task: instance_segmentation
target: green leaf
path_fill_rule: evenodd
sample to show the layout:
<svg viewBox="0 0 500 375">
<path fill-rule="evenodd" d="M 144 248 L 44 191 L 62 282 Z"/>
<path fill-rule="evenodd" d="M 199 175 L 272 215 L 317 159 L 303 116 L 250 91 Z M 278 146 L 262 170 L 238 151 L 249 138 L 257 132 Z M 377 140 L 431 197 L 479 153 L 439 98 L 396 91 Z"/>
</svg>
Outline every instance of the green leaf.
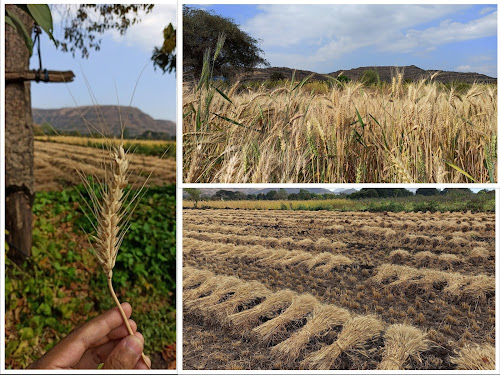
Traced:
<svg viewBox="0 0 500 375">
<path fill-rule="evenodd" d="M 364 130 L 365 125 L 362 118 L 359 113 L 359 112 L 355 106 L 356 113 L 358 118 L 358 121 L 361 125 Z"/>
<path fill-rule="evenodd" d="M 18 16 L 14 13 L 6 9 L 5 11 L 6 13 L 6 17 L 10 17 L 10 19 L 15 26 L 19 34 L 24 39 L 27 49 L 28 47 L 29 52 L 29 56 L 31 57 L 33 53 L 33 42 L 30 35 L 27 30 L 25 26 Z"/>
<path fill-rule="evenodd" d="M 40 314 L 51 317 L 51 307 L 47 303 L 43 303 L 42 302 L 36 311 L 39 315 Z"/>
<path fill-rule="evenodd" d="M 51 12 L 49 6 L 46 4 L 27 4 L 27 7 L 32 17 L 35 21 L 48 35 L 51 40 L 55 41 L 52 34 L 53 30 L 53 22 Z"/>
<path fill-rule="evenodd" d="M 459 167 L 454 164 L 450 162 L 446 161 L 445 163 L 451 167 L 455 169 L 474 182 L 477 182 L 472 176 Z"/>
<path fill-rule="evenodd" d="M 251 129 L 247 127 L 234 120 L 228 118 L 217 114 L 215 113 L 211 113 L 218 117 L 223 119 L 233 124 L 243 127 L 247 129 Z"/>
<path fill-rule="evenodd" d="M 17 28 L 16 27 L 14 23 L 10 17 L 6 15 L 5 20 L 6 24 L 7 24 L 13 27 L 13 28 Z"/>
<path fill-rule="evenodd" d="M 232 104 L 234 103 L 222 92 L 218 89 L 219 88 L 214 87 L 215 89 L 221 96 Z"/>
</svg>

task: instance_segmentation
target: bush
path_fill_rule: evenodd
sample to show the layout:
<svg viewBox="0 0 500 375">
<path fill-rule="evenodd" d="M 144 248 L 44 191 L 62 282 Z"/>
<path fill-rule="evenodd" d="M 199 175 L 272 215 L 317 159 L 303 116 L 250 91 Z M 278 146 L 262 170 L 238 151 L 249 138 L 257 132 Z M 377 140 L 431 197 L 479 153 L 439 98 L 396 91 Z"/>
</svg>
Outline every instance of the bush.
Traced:
<svg viewBox="0 0 500 375">
<path fill-rule="evenodd" d="M 361 81 L 366 85 L 379 85 L 380 83 L 380 78 L 378 73 L 374 70 L 367 70 L 362 73 Z"/>
<path fill-rule="evenodd" d="M 405 210 L 404 206 L 401 204 L 397 202 L 391 201 L 387 202 L 373 202 L 368 206 L 367 211 L 372 212 L 401 212 Z"/>
<path fill-rule="evenodd" d="M 428 211 L 433 212 L 439 211 L 439 206 L 437 202 L 433 201 L 422 201 L 424 202 L 419 202 L 415 203 L 413 207 L 413 211 L 417 212 L 420 211 L 424 212 Z"/>
<path fill-rule="evenodd" d="M 286 77 L 285 76 L 282 72 L 276 72 L 276 71 L 271 73 L 270 78 L 271 81 L 278 81 L 285 80 Z"/>
</svg>

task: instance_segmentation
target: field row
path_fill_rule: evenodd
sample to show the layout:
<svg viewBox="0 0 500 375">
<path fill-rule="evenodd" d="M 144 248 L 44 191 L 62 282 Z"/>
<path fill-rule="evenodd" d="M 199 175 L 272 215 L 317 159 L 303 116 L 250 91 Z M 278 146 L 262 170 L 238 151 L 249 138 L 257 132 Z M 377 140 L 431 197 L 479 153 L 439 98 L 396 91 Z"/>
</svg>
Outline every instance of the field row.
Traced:
<svg viewBox="0 0 500 375">
<path fill-rule="evenodd" d="M 387 220 L 397 219 L 402 220 L 428 220 L 432 221 L 447 220 L 452 222 L 456 220 L 462 221 L 467 220 L 478 221 L 493 220 L 491 213 L 480 212 L 474 213 L 469 211 L 467 212 L 385 212 L 381 213 L 367 212 L 358 212 L 322 211 L 319 216 L 318 212 L 304 211 L 259 210 L 249 210 L 227 209 L 223 210 L 196 210 L 197 216 L 188 215 L 193 218 L 198 217 L 198 218 L 214 216 L 215 211 L 217 217 L 247 220 L 254 218 L 293 219 L 300 221 L 306 221 L 311 219 L 320 220 L 333 220 L 337 219 L 341 220 L 348 219 Z M 185 212 L 190 213 L 190 209 Z"/>
<path fill-rule="evenodd" d="M 183 245 L 185 255 L 196 257 L 212 257 L 218 259 L 224 259 L 233 258 L 245 263 L 250 262 L 255 264 L 281 268 L 293 273 L 299 274 L 304 272 L 308 272 L 318 276 L 328 277 L 334 272 L 347 266 L 360 267 L 349 256 L 338 254 L 332 254 L 328 252 L 314 253 L 299 250 L 271 249 L 260 246 L 238 246 L 231 244 L 223 244 L 196 240 L 185 237 Z M 430 290 L 441 291 L 448 298 L 452 300 L 460 299 L 472 302 L 477 299 L 483 300 L 494 295 L 495 287 L 495 277 L 484 275 L 466 275 L 455 272 L 446 272 L 430 269 L 422 269 L 406 266 L 391 264 L 383 264 L 373 268 L 374 276 L 366 281 L 381 284 L 391 289 L 400 288 L 421 288 Z"/>
<path fill-rule="evenodd" d="M 335 258 L 326 253 L 322 264 L 322 253 L 309 255 L 298 251 L 278 251 L 281 259 L 261 247 L 229 246 L 219 243 L 205 244 L 199 247 L 191 246 L 185 242 L 184 265 L 207 269 L 220 274 L 230 275 L 244 280 L 261 282 L 272 290 L 290 289 L 300 293 L 308 293 L 313 295 L 324 303 L 339 305 L 361 314 L 378 314 L 386 321 L 394 324 L 407 322 L 425 329 L 433 328 L 442 336 L 441 341 L 460 343 L 460 347 L 471 338 L 481 342 L 494 342 L 495 313 L 494 280 L 493 274 L 489 275 L 474 272 L 474 267 L 468 268 L 468 273 L 463 266 L 459 272 L 443 272 L 438 270 L 396 265 L 384 265 L 387 258 L 379 258 L 377 263 L 359 262 L 351 251 L 339 254 L 353 261 L 350 265 L 328 265 L 327 260 L 343 259 L 346 263 L 346 258 Z M 393 273 L 379 281 L 376 274 L 384 275 L 389 270 Z M 411 278 L 406 278 L 405 273 L 400 272 L 401 282 L 397 283 L 399 271 L 410 272 Z M 217 254 L 220 248 L 223 254 Z M 475 286 L 480 288 L 474 292 Z M 257 255 L 251 254 L 255 250 Z"/>
<path fill-rule="evenodd" d="M 445 217 L 439 218 L 434 217 L 430 218 L 420 215 L 420 217 L 393 217 L 382 214 L 372 214 L 372 217 L 352 216 L 345 213 L 342 215 L 330 215 L 322 213 L 310 218 L 292 218 L 288 217 L 282 218 L 273 214 L 262 213 L 261 217 L 254 217 L 240 218 L 236 216 L 221 215 L 217 213 L 214 215 L 213 211 L 210 211 L 211 225 L 223 224 L 240 227 L 251 226 L 256 225 L 255 219 L 258 219 L 258 226 L 278 226 L 282 228 L 290 228 L 304 226 L 306 223 L 308 228 L 322 228 L 327 231 L 330 227 L 338 231 L 351 231 L 356 228 L 362 226 L 389 228 L 395 230 L 405 230 L 405 232 L 412 232 L 433 231 L 448 233 L 472 231 L 484 234 L 494 231 L 494 219 L 491 214 L 475 214 L 469 218 L 465 217 L 458 217 L 455 219 Z M 207 225 L 206 216 L 201 215 L 191 216 L 184 222 L 194 225 Z"/>
<path fill-rule="evenodd" d="M 102 150 L 95 148 L 73 145 L 43 142 L 35 141 L 35 185 L 37 191 L 44 191 L 57 190 L 80 183 L 81 179 L 75 171 L 79 171 L 86 176 L 93 176 L 99 179 L 103 178 L 104 174 L 102 163 L 109 158 L 108 154 Z M 136 155 L 130 154 L 129 183 L 136 188 L 140 188 L 145 182 L 149 185 L 162 185 L 175 183 L 176 173 L 175 161 L 169 158 L 163 159 L 155 157 Z"/>
<path fill-rule="evenodd" d="M 460 235 L 455 236 L 448 240 L 441 236 L 430 237 L 425 235 L 399 235 L 395 232 L 390 234 L 378 231 L 376 235 L 361 234 L 355 235 L 329 237 L 307 238 L 296 240 L 290 237 L 261 237 L 257 235 L 245 235 L 223 232 L 207 231 L 189 230 L 190 226 L 184 229 L 184 237 L 220 244 L 231 244 L 245 246 L 263 246 L 275 251 L 279 249 L 294 250 L 313 252 L 327 252 L 335 254 L 344 254 L 347 250 L 351 257 L 361 264 L 374 265 L 388 257 L 394 258 L 396 262 L 404 261 L 410 261 L 415 265 L 428 265 L 435 264 L 440 268 L 450 269 L 454 266 L 468 266 L 465 271 L 494 273 L 494 246 L 493 239 L 489 242 L 471 241 Z M 374 239 L 384 241 L 374 244 Z"/>
<path fill-rule="evenodd" d="M 297 293 L 287 289 L 274 292 L 257 281 L 243 281 L 234 277 L 221 275 L 191 267 L 184 267 L 183 295 L 185 315 L 199 317 L 212 325 L 221 325 L 231 335 L 245 337 L 261 347 L 269 348 L 269 355 L 288 364 L 288 368 L 315 369 L 321 370 L 351 368 L 354 362 L 356 368 L 388 370 L 404 369 L 413 362 L 432 362 L 432 368 L 449 369 L 494 369 L 495 354 L 494 347 L 488 344 L 463 346 L 456 353 L 441 349 L 440 355 L 431 354 L 434 346 L 442 344 L 435 341 L 434 332 L 426 332 L 407 324 L 388 324 L 374 314 L 358 314 L 336 305 L 321 303 L 314 295 Z"/>
</svg>

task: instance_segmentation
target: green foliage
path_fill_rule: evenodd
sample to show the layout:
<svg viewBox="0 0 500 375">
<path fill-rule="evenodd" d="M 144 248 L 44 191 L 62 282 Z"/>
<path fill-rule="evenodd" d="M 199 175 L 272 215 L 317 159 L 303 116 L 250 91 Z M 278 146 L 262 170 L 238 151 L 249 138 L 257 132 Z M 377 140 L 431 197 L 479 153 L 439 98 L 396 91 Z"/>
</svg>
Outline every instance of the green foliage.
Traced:
<svg viewBox="0 0 500 375">
<path fill-rule="evenodd" d="M 187 188 L 183 191 L 187 194 L 188 194 L 189 199 L 195 202 L 194 205 L 196 209 L 197 207 L 198 202 L 201 198 L 201 194 L 202 194 L 200 190 L 195 188 Z"/>
<path fill-rule="evenodd" d="M 105 276 L 89 249 L 87 238 L 92 229 L 90 221 L 82 214 L 83 200 L 89 198 L 82 185 L 76 188 L 59 192 L 47 192 L 37 193 L 33 206 L 35 220 L 33 232 L 33 254 L 22 267 L 18 267 L 6 257 L 5 297 L 7 310 L 6 319 L 6 364 L 14 368 L 24 367 L 49 349 L 74 328 L 114 306 L 107 289 Z M 130 302 L 133 307 L 133 316 L 145 338 L 145 353 L 158 352 L 175 340 L 175 186 L 150 187 L 141 198 L 131 219 L 131 225 L 119 251 L 114 274 L 114 285 L 120 300 Z"/>
<path fill-rule="evenodd" d="M 170 73 L 176 69 L 176 55 L 174 51 L 176 47 L 176 31 L 171 23 L 163 30 L 164 41 L 161 48 L 155 47 L 154 49 L 152 58 L 155 68 L 158 67 L 165 73 L 166 72 Z"/>
<path fill-rule="evenodd" d="M 46 32 L 50 39 L 54 41 L 52 33 L 53 29 L 53 23 L 50 8 L 45 4 L 16 4 L 17 7 L 28 14 L 38 26 Z M 15 28 L 19 35 L 24 39 L 26 47 L 28 48 L 30 57 L 33 55 L 33 41 L 30 34 L 21 20 L 15 13 L 5 9 L 5 23 Z"/>
<path fill-rule="evenodd" d="M 285 76 L 282 72 L 276 71 L 275 71 L 270 74 L 270 80 L 273 81 L 280 81 L 285 80 L 286 77 Z"/>
<path fill-rule="evenodd" d="M 437 201 L 423 201 L 415 203 L 413 207 L 413 210 L 417 212 L 420 211 L 425 212 L 429 211 L 431 212 L 435 212 L 439 210 Z"/>
<path fill-rule="evenodd" d="M 258 46 L 258 41 L 240 29 L 238 25 L 232 19 L 221 16 L 205 10 L 184 6 L 183 9 L 183 64 L 185 72 L 192 72 L 197 79 L 202 73 L 204 60 L 203 56 L 207 53 L 207 49 L 216 50 L 217 41 L 220 35 L 224 34 L 226 38 L 224 46 L 220 51 L 219 55 L 214 61 L 211 74 L 227 76 L 233 68 L 254 67 L 261 64 L 267 65 L 267 61 L 261 56 L 262 51 Z"/>
<path fill-rule="evenodd" d="M 339 82 L 343 83 L 347 83 L 351 81 L 351 79 L 350 78 L 346 76 L 341 74 L 342 75 L 340 75 L 336 78 Z"/>
<path fill-rule="evenodd" d="M 361 80 L 365 85 L 378 85 L 381 83 L 379 75 L 375 70 L 365 70 L 362 75 Z"/>
<path fill-rule="evenodd" d="M 393 201 L 383 201 L 379 202 L 371 202 L 368 207 L 366 211 L 375 212 L 401 212 L 405 210 L 405 207 L 400 203 Z"/>
</svg>

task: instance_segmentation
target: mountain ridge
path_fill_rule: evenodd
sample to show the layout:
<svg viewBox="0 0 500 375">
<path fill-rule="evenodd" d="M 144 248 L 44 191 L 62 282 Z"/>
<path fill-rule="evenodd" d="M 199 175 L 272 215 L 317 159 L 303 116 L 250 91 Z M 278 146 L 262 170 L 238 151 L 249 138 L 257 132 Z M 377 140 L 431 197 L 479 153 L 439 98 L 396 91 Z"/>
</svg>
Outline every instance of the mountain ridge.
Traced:
<svg viewBox="0 0 500 375">
<path fill-rule="evenodd" d="M 290 79 L 295 70 L 295 80 L 300 80 L 312 74 L 314 80 L 327 81 L 327 76 L 336 77 L 341 74 L 353 80 L 357 80 L 361 78 L 364 72 L 368 70 L 375 70 L 379 75 L 381 81 L 387 82 L 391 82 L 392 77 L 398 72 L 403 72 L 403 79 L 416 80 L 430 78 L 434 73 L 439 72 L 434 78 L 435 81 L 446 83 L 457 81 L 469 83 L 497 83 L 497 78 L 491 77 L 484 74 L 476 73 L 448 71 L 444 71 L 433 69 L 426 70 L 413 65 L 407 66 L 368 66 L 334 71 L 330 73 L 318 73 L 306 70 L 295 69 L 284 67 L 252 68 L 238 71 L 236 74 L 236 79 L 241 81 L 258 80 L 270 80 L 272 75 L 276 76 L 283 75 L 283 79 Z"/>
<path fill-rule="evenodd" d="M 101 124 L 105 124 L 104 129 L 104 133 L 108 135 L 117 136 L 121 135 L 121 124 L 124 123 L 128 136 L 133 137 L 149 132 L 165 133 L 169 136 L 175 136 L 176 125 L 175 122 L 168 120 L 157 120 L 135 107 L 112 105 L 99 105 L 95 106 L 89 106 L 69 107 L 50 109 L 46 109 L 32 108 L 33 122 L 40 125 L 46 123 L 50 124 L 55 130 L 66 132 L 77 131 L 81 134 L 90 134 L 89 128 L 94 132 L 101 131 Z"/>
</svg>

